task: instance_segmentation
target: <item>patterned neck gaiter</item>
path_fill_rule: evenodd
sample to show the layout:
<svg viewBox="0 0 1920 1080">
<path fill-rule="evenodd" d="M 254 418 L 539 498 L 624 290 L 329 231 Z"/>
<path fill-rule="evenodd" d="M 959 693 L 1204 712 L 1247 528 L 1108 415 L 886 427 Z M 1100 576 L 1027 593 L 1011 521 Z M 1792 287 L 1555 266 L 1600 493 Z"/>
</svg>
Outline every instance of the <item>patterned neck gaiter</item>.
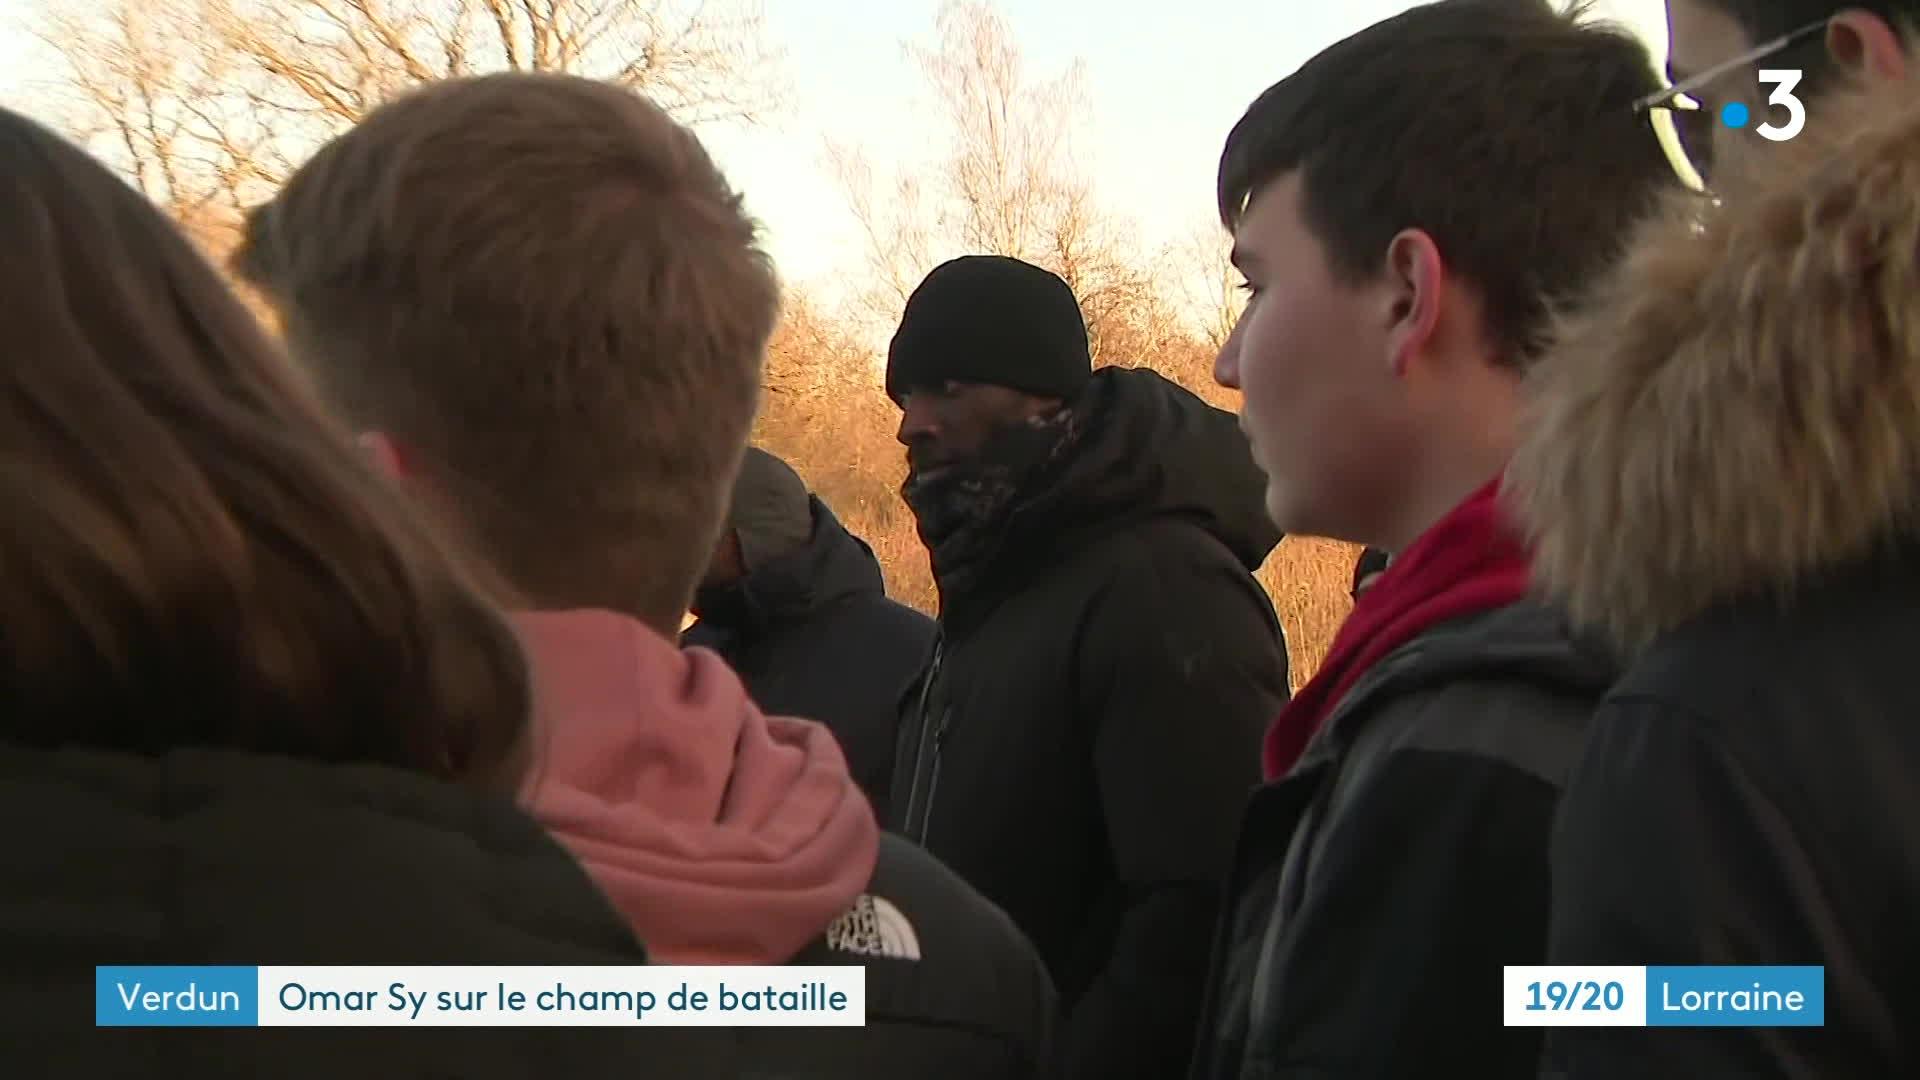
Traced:
<svg viewBox="0 0 1920 1080">
<path fill-rule="evenodd" d="M 1007 522 L 1019 507 L 1048 491 L 1070 460 L 1084 429 L 1082 411 L 1068 405 L 1053 413 L 1002 429 L 994 434 L 973 458 L 921 475 L 909 475 L 900 492 L 917 519 L 919 536 L 929 551 L 933 572 L 943 598 L 972 590 L 1004 542 Z"/>
</svg>

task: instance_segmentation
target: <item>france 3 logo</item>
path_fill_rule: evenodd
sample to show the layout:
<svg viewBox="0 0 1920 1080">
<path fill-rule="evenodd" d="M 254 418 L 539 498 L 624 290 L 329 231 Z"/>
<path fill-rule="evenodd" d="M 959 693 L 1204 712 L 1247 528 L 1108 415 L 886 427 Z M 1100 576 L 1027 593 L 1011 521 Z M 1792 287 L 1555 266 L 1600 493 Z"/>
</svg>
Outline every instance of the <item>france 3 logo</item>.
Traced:
<svg viewBox="0 0 1920 1080">
<path fill-rule="evenodd" d="M 1790 141 L 1802 131 L 1806 119 L 1805 106 L 1794 92 L 1803 77 L 1800 69 L 1762 69 L 1757 72 L 1761 85 L 1774 87 L 1766 103 L 1770 107 L 1786 110 L 1785 124 L 1774 124 L 1771 119 L 1753 128 L 1756 134 L 1775 142 Z M 1734 100 L 1721 106 L 1719 121 L 1730 129 L 1745 129 L 1752 119 L 1748 105 Z"/>
</svg>

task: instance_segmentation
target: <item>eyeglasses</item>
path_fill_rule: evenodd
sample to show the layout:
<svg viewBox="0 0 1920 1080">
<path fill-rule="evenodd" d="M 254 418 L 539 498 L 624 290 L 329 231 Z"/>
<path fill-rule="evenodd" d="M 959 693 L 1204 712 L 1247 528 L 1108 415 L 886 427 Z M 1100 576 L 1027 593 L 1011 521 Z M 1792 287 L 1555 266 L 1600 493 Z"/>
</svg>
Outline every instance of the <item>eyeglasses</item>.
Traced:
<svg viewBox="0 0 1920 1080">
<path fill-rule="evenodd" d="M 1726 60 L 1675 84 L 1640 99 L 1634 104 L 1635 112 L 1666 111 L 1672 119 L 1676 135 L 1691 166 L 1702 181 L 1706 181 L 1712 162 L 1712 139 L 1715 116 L 1692 95 L 1696 91 L 1733 71 L 1769 58 L 1827 29 L 1829 18 L 1823 17 L 1779 36 L 1744 53 Z"/>
</svg>

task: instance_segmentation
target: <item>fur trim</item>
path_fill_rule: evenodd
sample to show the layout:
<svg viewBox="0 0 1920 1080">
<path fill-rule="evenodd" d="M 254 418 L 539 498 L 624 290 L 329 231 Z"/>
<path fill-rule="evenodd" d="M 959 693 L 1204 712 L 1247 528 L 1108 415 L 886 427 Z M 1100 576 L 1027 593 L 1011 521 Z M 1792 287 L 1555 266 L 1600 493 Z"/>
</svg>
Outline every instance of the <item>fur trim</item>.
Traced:
<svg viewBox="0 0 1920 1080">
<path fill-rule="evenodd" d="M 1845 89 L 1818 100 L 1801 134 L 1788 143 L 1754 143 L 1715 207 L 1696 197 L 1675 202 L 1646 226 L 1622 264 L 1559 329 L 1556 346 L 1529 377 L 1524 439 L 1508 475 L 1506 498 L 1535 546 L 1535 581 L 1576 620 L 1631 652 L 1718 602 L 1766 591 L 1785 592 L 1812 573 L 1865 556 L 1881 542 L 1914 534 L 1920 519 L 1920 107 L 1920 88 Z"/>
</svg>

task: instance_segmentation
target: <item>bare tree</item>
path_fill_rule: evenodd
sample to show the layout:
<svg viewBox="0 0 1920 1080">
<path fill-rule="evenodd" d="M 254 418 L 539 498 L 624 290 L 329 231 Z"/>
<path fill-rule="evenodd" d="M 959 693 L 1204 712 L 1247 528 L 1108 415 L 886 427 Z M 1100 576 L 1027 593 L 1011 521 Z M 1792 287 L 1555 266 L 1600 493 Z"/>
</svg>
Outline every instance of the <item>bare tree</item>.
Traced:
<svg viewBox="0 0 1920 1080">
<path fill-rule="evenodd" d="M 841 325 L 826 315 L 804 289 L 789 287 L 784 293 L 781 317 L 767 349 L 762 420 L 778 424 L 789 423 L 811 429 L 803 434 L 822 440 L 844 440 L 850 433 L 831 424 L 813 427 L 819 417 L 835 417 L 849 409 L 870 409 L 877 414 L 887 406 L 872 376 L 871 352 Z"/>
<path fill-rule="evenodd" d="M 186 221 L 219 207 L 225 217 L 271 190 L 318 142 L 351 125 L 398 90 L 438 79 L 502 70 L 570 72 L 615 81 L 645 94 L 686 122 L 756 121 L 779 100 L 778 53 L 766 37 L 763 15 L 753 0 L 698 2 L 679 0 L 107 0 L 91 7 L 44 0 L 36 32 L 64 62 L 68 127 L 105 153 L 158 202 Z"/>
<path fill-rule="evenodd" d="M 1196 333 L 1211 348 L 1217 351 L 1231 334 L 1245 307 L 1246 299 L 1242 276 L 1232 263 L 1230 257 L 1232 242 L 1217 223 L 1209 222 L 1197 226 L 1169 252 L 1168 275 L 1179 281 Z"/>
<path fill-rule="evenodd" d="M 1089 188 L 1078 182 L 1057 194 L 1050 210 L 1050 231 L 1034 262 L 1054 270 L 1074 289 L 1086 321 L 1091 351 L 1096 365 L 1161 366 L 1169 350 L 1179 347 L 1187 334 L 1176 305 L 1171 303 L 1150 258 L 1138 251 L 1137 229 L 1095 206 Z"/>
<path fill-rule="evenodd" d="M 974 0 L 949 0 L 938 13 L 934 47 L 909 47 L 943 123 L 944 146 L 934 162 L 901 172 L 889 204 L 876 200 L 872 172 L 858 152 L 832 144 L 827 154 L 862 232 L 874 286 L 866 300 L 871 315 L 894 319 L 912 288 L 941 258 L 960 253 L 994 253 L 1023 259 L 1059 272 L 1080 298 L 1096 363 L 1144 363 L 1180 332 L 1178 315 L 1165 301 L 1152 263 L 1133 252 L 1135 229 L 1099 204 L 1088 173 L 1075 161 L 1074 137 L 1088 116 L 1082 68 L 1077 63 L 1052 78 L 1036 78 L 1028 71 L 1010 29 L 991 4 Z"/>
<path fill-rule="evenodd" d="M 271 158 L 264 129 L 247 121 L 230 89 L 239 75 L 238 59 L 204 46 L 192 8 L 181 0 L 113 0 L 93 8 L 67 7 L 49 11 L 35 30 L 66 65 L 56 97 L 64 107 L 59 118 L 71 132 L 122 169 L 141 189 L 176 218 L 198 231 L 220 227 L 236 216 L 245 190 L 254 182 L 272 180 L 280 163 Z"/>
<path fill-rule="evenodd" d="M 1063 203 L 1078 207 L 1088 183 L 1074 172 L 1070 157 L 1072 129 L 1086 116 L 1083 68 L 1077 63 L 1052 80 L 1032 81 L 1006 23 L 991 5 L 973 0 L 950 0 L 936 16 L 937 47 L 909 49 L 948 125 L 952 143 L 942 169 L 952 195 L 950 208 L 960 242 L 973 249 L 1023 257 L 1046 245 Z"/>
<path fill-rule="evenodd" d="M 755 429 L 755 442 L 795 463 L 804 462 L 809 483 L 840 513 L 857 512 L 867 524 L 889 527 L 905 513 L 896 491 L 905 473 L 904 453 L 894 437 L 900 416 L 875 377 L 874 350 L 842 323 L 828 316 L 803 290 L 788 288 L 781 318 L 767 350 L 765 395 Z"/>
<path fill-rule="evenodd" d="M 873 170 L 865 154 L 857 148 L 830 141 L 827 145 L 827 160 L 841 186 L 861 232 L 866 265 L 873 287 L 864 302 L 878 315 L 897 316 L 920 277 L 934 264 L 934 224 L 927 211 L 923 185 L 909 172 L 903 172 L 891 182 L 889 198 L 876 197 Z"/>
<path fill-rule="evenodd" d="M 667 0 L 198 0 L 205 26 L 224 50 L 242 58 L 265 78 L 257 102 L 265 108 L 335 124 L 351 124 L 394 92 L 409 85 L 497 70 L 570 72 L 613 81 L 642 92 L 686 122 L 756 118 L 774 103 L 775 84 L 768 78 L 775 57 L 758 7 Z"/>
</svg>

